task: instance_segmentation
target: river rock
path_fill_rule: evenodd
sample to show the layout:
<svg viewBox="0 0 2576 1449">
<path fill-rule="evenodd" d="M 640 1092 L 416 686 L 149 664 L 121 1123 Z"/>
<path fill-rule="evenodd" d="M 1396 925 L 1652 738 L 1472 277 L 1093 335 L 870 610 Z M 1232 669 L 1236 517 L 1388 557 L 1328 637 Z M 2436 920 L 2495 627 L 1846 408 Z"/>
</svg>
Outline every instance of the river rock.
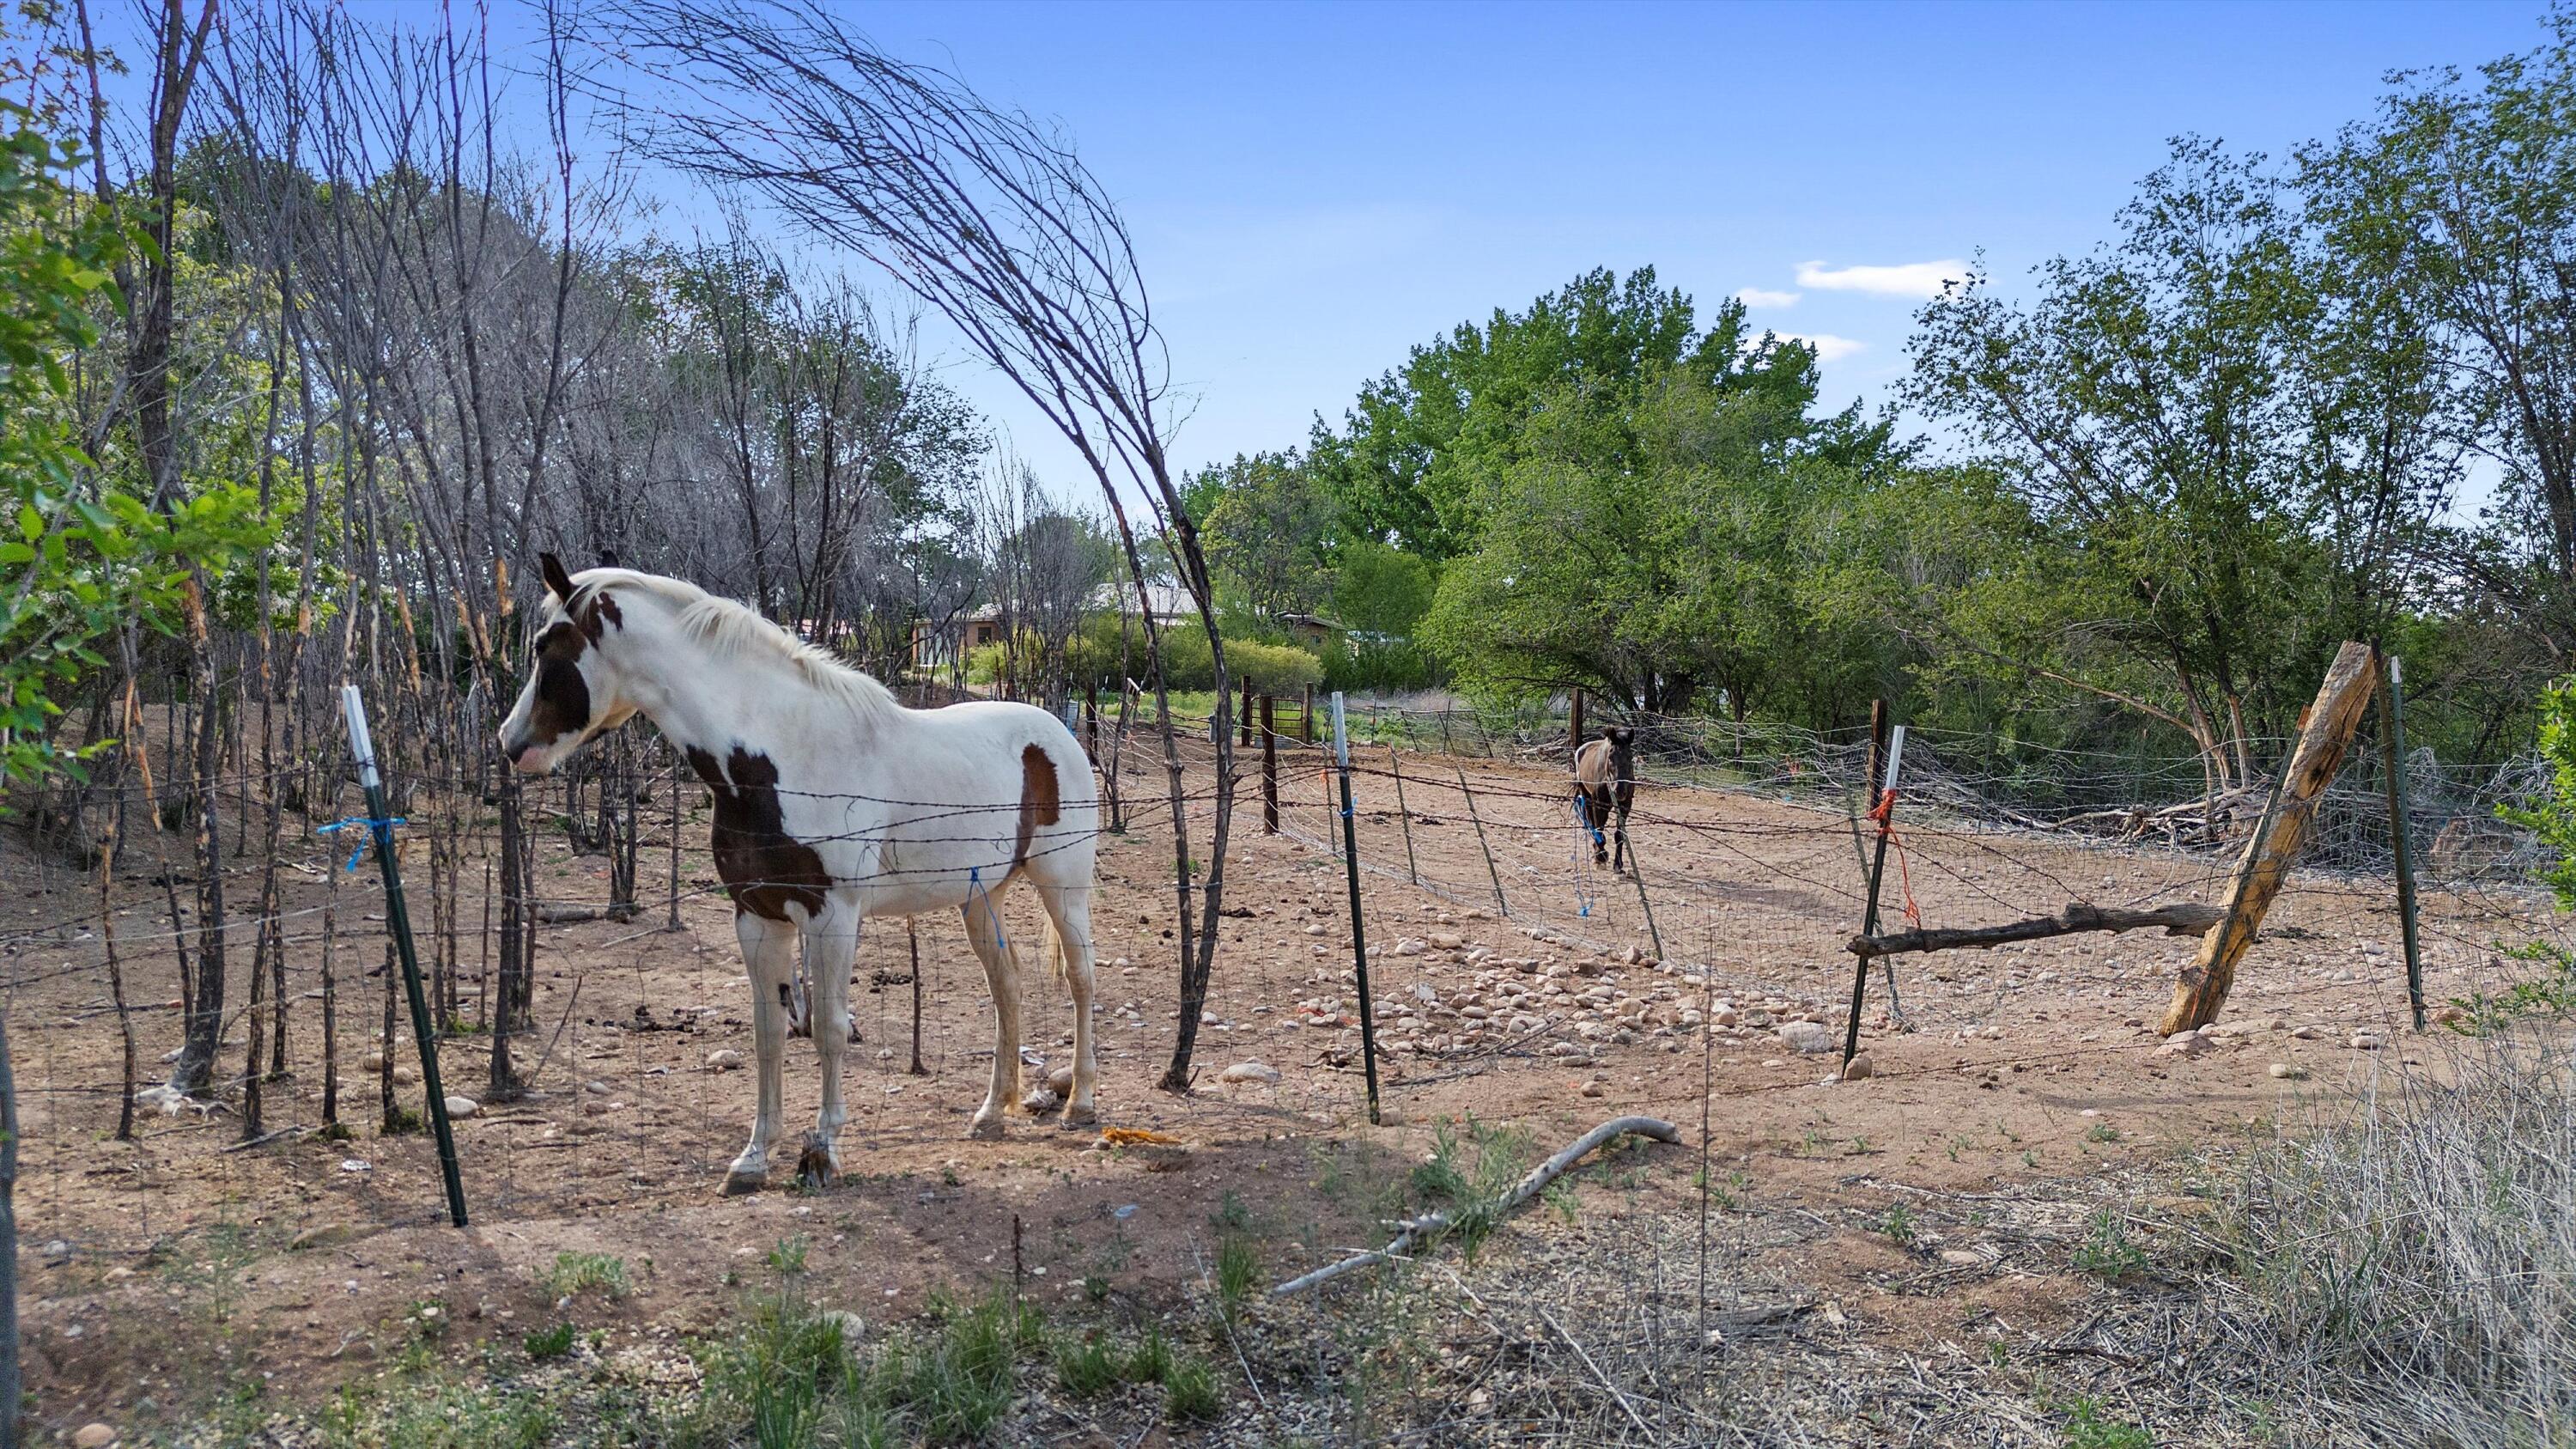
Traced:
<svg viewBox="0 0 2576 1449">
<path fill-rule="evenodd" d="M 1822 1023 L 1793 1021 L 1782 1024 L 1777 1030 L 1777 1037 L 1782 1044 L 1801 1054 L 1820 1054 L 1834 1050 L 1836 1046 L 1835 1034 Z"/>
<path fill-rule="evenodd" d="M 1282 1078 L 1277 1069 L 1256 1060 L 1241 1062 L 1224 1070 L 1218 1079 L 1224 1083 L 1242 1083 L 1275 1084 Z"/>
</svg>

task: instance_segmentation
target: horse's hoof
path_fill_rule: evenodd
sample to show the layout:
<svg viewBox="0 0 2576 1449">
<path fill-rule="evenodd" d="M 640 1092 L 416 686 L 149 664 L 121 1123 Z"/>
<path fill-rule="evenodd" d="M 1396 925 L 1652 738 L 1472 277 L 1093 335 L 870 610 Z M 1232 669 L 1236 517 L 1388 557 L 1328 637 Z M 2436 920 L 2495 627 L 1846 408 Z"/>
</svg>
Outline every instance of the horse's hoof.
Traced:
<svg viewBox="0 0 2576 1449">
<path fill-rule="evenodd" d="M 737 1169 L 728 1172 L 723 1183 L 722 1194 L 729 1197 L 746 1195 L 758 1192 L 765 1187 L 765 1173 L 752 1173 Z"/>
<path fill-rule="evenodd" d="M 1005 1134 L 1005 1126 L 1000 1114 L 996 1113 L 989 1118 L 980 1116 L 971 1124 L 969 1136 L 974 1140 L 992 1141 L 1001 1140 Z"/>
<path fill-rule="evenodd" d="M 1087 1125 L 1097 1121 L 1097 1110 L 1090 1104 L 1075 1102 L 1068 1102 L 1063 1109 L 1062 1121 L 1065 1126 L 1072 1127 Z"/>
<path fill-rule="evenodd" d="M 798 1179 L 800 1186 L 813 1190 L 828 1189 L 834 1181 L 836 1170 L 829 1153 L 817 1147 L 808 1146 L 800 1156 L 798 1167 Z"/>
</svg>

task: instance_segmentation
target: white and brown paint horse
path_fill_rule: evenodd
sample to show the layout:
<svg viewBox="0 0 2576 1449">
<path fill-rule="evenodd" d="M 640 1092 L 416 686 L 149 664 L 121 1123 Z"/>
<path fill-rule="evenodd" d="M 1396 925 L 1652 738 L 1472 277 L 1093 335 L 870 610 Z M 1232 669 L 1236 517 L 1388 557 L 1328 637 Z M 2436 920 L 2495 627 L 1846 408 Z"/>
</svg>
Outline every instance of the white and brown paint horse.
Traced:
<svg viewBox="0 0 2576 1449">
<path fill-rule="evenodd" d="M 1018 703 L 971 702 L 923 712 L 902 707 L 889 690 L 738 604 L 672 578 L 607 567 L 568 576 L 554 555 L 541 556 L 549 592 L 529 682 L 499 733 L 503 755 L 525 773 L 547 773 L 590 737 L 641 712 L 683 751 L 714 798 L 713 857 L 735 906 L 737 934 L 751 981 L 759 1105 L 750 1140 L 727 1174 L 728 1193 L 761 1187 L 781 1125 L 781 1055 L 795 1003 L 792 980 L 800 932 L 813 985 L 813 1035 L 822 1064 L 822 1105 L 802 1163 L 812 1178 L 836 1172 L 851 967 L 862 919 L 959 908 L 995 1003 L 994 1065 L 987 1097 L 971 1119 L 974 1136 L 999 1136 L 1004 1114 L 1020 1101 L 1019 979 L 995 897 L 1016 880 L 1032 882 L 1048 917 L 1047 945 L 1074 1002 L 1074 1068 L 1064 1119 L 1077 1124 L 1095 1116 L 1090 905 L 1098 811 L 1087 756 L 1063 724 L 1044 710 Z"/>
<path fill-rule="evenodd" d="M 1601 738 L 1585 742 L 1575 751 L 1573 763 L 1579 819 L 1590 834 L 1595 850 L 1595 864 L 1611 862 L 1615 873 L 1627 870 L 1627 837 L 1625 828 L 1633 803 L 1635 788 L 1633 745 L 1636 731 L 1631 727 L 1615 726 L 1605 729 Z M 1605 830 L 1615 835 L 1615 853 L 1605 842 Z"/>
</svg>

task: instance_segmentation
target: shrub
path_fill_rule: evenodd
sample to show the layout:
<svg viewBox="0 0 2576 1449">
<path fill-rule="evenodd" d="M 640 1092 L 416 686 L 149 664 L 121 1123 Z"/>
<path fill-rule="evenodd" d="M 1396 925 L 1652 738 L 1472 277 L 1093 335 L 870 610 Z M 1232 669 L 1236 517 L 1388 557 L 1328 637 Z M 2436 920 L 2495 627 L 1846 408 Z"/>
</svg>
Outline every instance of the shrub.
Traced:
<svg viewBox="0 0 2576 1449">
<path fill-rule="evenodd" d="M 2212 1306 L 2252 1340 L 2278 1345 L 2273 1373 L 2303 1372 L 2275 1402 L 2325 1420 L 2317 1429 L 2327 1442 L 2405 1442 L 2444 1446 L 2557 1444 L 2576 1423 L 2576 1113 L 2576 1048 L 2528 1030 L 2458 1044 L 2449 1082 L 2414 1075 L 2382 1088 L 2308 1140 L 2285 1142 L 2256 1156 L 2239 1182 L 2225 1222 L 2239 1289 Z"/>
</svg>

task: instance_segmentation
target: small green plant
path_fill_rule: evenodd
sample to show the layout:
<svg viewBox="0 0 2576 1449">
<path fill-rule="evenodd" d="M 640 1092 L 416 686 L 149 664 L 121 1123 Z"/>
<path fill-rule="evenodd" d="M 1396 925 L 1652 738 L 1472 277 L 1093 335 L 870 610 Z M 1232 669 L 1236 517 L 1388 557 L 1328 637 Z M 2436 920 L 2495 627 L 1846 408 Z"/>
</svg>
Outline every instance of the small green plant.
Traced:
<svg viewBox="0 0 2576 1449">
<path fill-rule="evenodd" d="M 1224 1405 L 1214 1372 L 1203 1360 L 1189 1358 L 1173 1360 L 1162 1377 L 1165 1394 L 1165 1412 L 1174 1420 L 1187 1423 L 1211 1422 L 1221 1415 Z"/>
<path fill-rule="evenodd" d="M 1220 1208 L 1215 1217 L 1216 1225 L 1223 1230 L 1235 1233 L 1248 1232 L 1252 1226 L 1251 1213 L 1237 1192 L 1229 1190 L 1224 1195 Z"/>
<path fill-rule="evenodd" d="M 2093 1214 L 2086 1239 L 2075 1251 L 2074 1264 L 2078 1270 L 2109 1281 L 2115 1281 L 2143 1270 L 2146 1265 L 2145 1253 L 2128 1238 L 2125 1215 L 2107 1208 Z"/>
<path fill-rule="evenodd" d="M 2121 1140 L 2121 1135 L 2117 1129 L 2107 1122 L 2097 1122 L 2086 1134 L 2087 1140 L 2099 1143 L 2115 1143 Z"/>
<path fill-rule="evenodd" d="M 1081 1287 L 1086 1299 L 1093 1304 L 1100 1304 L 1107 1300 L 1110 1290 L 1109 1280 L 1099 1274 L 1088 1274 L 1082 1280 Z"/>
<path fill-rule="evenodd" d="M 1238 1322 L 1243 1308 L 1257 1285 L 1260 1269 L 1258 1254 L 1250 1238 L 1230 1233 L 1219 1242 L 1216 1263 L 1216 1278 L 1221 1312 L 1228 1325 Z"/>
<path fill-rule="evenodd" d="M 2146 1429 L 2104 1416 L 2098 1402 L 2090 1398 L 2078 1398 L 2071 1406 L 2065 1441 L 2067 1449 L 2153 1449 L 2153 1438 Z"/>
<path fill-rule="evenodd" d="M 575 1328 L 570 1322 L 562 1322 L 550 1328 L 526 1335 L 522 1341 L 523 1348 L 530 1359 L 541 1362 L 561 1358 L 569 1354 L 575 1339 Z"/>
<path fill-rule="evenodd" d="M 1095 1333 L 1076 1338 L 1069 1335 L 1056 1342 L 1052 1356 L 1058 1383 L 1069 1393 L 1078 1398 L 1093 1398 L 1118 1383 L 1121 1373 L 1120 1357 L 1105 1334 Z"/>
<path fill-rule="evenodd" d="M 1892 1241 L 1903 1247 L 1912 1247 L 1916 1237 L 1915 1220 L 1909 1209 L 1902 1202 L 1892 1206 L 1880 1225 L 1880 1231 Z"/>
<path fill-rule="evenodd" d="M 1160 1383 L 1170 1371 L 1175 1358 L 1169 1342 L 1158 1327 L 1150 1326 L 1128 1353 L 1121 1367 L 1123 1379 L 1130 1383 Z"/>
<path fill-rule="evenodd" d="M 604 1254 L 581 1252 L 561 1252 L 541 1281 L 547 1292 L 557 1298 L 574 1297 L 595 1287 L 611 1300 L 622 1300 L 632 1290 L 626 1266 L 622 1259 Z"/>
</svg>

